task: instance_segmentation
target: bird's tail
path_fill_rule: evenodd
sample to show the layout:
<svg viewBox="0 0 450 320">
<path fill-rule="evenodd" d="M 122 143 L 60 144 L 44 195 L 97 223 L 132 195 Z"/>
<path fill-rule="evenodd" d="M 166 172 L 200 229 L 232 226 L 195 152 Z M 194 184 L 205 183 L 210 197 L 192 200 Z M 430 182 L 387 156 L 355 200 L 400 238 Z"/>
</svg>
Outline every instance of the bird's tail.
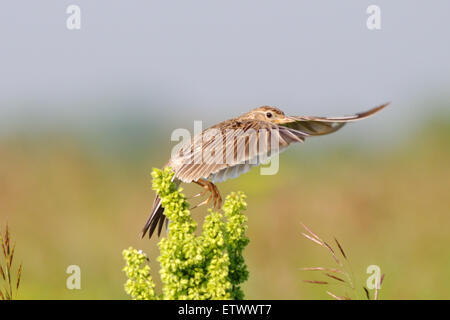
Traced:
<svg viewBox="0 0 450 320">
<path fill-rule="evenodd" d="M 159 225 L 158 230 L 158 237 L 160 236 L 164 222 L 166 218 L 164 214 L 164 209 L 161 204 L 161 200 L 159 196 L 157 195 L 154 201 L 152 211 L 142 231 L 142 238 L 146 235 L 147 231 L 149 234 L 149 238 L 151 238 L 157 226 Z"/>
</svg>

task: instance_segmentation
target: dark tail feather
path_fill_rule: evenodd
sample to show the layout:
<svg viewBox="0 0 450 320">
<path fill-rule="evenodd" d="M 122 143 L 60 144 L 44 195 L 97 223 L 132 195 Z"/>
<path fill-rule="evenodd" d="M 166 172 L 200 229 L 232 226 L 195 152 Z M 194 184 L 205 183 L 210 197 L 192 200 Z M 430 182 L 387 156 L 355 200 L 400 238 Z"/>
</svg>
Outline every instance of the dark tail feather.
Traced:
<svg viewBox="0 0 450 320">
<path fill-rule="evenodd" d="M 158 237 L 160 236 L 163 224 L 166 217 L 165 217 L 164 213 L 164 209 L 161 205 L 161 199 L 157 195 L 154 201 L 154 202 L 152 211 L 142 231 L 142 238 L 147 234 L 145 233 L 149 232 L 149 238 L 151 238 L 155 230 L 159 223 L 158 232 Z"/>
</svg>

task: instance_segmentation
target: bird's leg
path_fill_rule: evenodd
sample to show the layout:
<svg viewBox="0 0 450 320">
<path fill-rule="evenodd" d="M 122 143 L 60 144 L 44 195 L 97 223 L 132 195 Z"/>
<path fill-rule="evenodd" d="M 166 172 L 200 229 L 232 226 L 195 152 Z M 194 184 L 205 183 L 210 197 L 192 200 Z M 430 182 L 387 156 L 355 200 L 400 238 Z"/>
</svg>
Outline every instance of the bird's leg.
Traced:
<svg viewBox="0 0 450 320">
<path fill-rule="evenodd" d="M 215 193 L 214 198 L 214 204 L 216 209 L 220 209 L 222 205 L 222 198 L 220 194 L 220 192 L 216 185 L 211 182 L 211 186 L 213 187 Z"/>
<path fill-rule="evenodd" d="M 193 182 L 201 186 L 211 193 L 211 194 L 206 200 L 191 208 L 193 209 L 208 204 L 212 199 L 215 208 L 220 208 L 222 201 L 219 190 L 218 189 L 213 183 L 203 178 Z M 204 195 L 204 192 L 200 193 Z"/>
<path fill-rule="evenodd" d="M 194 183 L 198 184 L 200 186 L 204 189 L 203 191 L 193 196 L 188 198 L 189 199 L 193 199 L 197 197 L 200 197 L 204 195 L 209 191 L 208 186 L 204 183 L 200 181 L 194 181 Z"/>
<path fill-rule="evenodd" d="M 213 183 L 207 180 L 206 181 L 210 189 L 211 193 L 211 197 L 213 201 L 213 205 L 216 209 L 220 209 L 222 202 L 222 198 L 218 189 L 216 185 Z"/>
</svg>

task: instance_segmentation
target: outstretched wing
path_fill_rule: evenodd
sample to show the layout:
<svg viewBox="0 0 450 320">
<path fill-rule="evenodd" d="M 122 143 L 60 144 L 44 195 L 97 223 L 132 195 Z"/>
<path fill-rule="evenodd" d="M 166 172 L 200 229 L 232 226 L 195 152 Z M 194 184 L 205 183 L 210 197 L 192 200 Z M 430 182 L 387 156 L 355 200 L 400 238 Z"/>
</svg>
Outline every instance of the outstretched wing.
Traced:
<svg viewBox="0 0 450 320">
<path fill-rule="evenodd" d="M 305 132 L 313 136 L 329 134 L 334 132 L 338 130 L 344 126 L 346 122 L 351 122 L 360 120 L 368 117 L 376 113 L 388 105 L 389 103 L 384 104 L 369 110 L 365 112 L 358 113 L 353 115 L 340 117 L 321 117 L 309 116 L 287 117 L 288 122 L 281 125 Z"/>
<path fill-rule="evenodd" d="M 175 155 L 171 159 L 168 164 L 175 172 L 175 177 L 184 182 L 191 182 L 203 178 L 210 179 L 216 182 L 225 180 L 231 177 L 236 177 L 249 170 L 252 166 L 259 165 L 262 161 L 278 152 L 294 142 L 302 142 L 309 135 L 302 131 L 268 122 L 256 120 L 244 120 L 232 119 L 209 128 L 196 136 Z"/>
</svg>

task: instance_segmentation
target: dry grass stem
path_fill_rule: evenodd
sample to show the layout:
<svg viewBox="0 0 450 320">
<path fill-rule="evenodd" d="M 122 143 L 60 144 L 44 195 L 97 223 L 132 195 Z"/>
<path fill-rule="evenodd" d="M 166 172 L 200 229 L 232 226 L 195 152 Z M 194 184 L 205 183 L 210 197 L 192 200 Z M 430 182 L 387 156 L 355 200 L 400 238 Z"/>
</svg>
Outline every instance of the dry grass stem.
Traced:
<svg viewBox="0 0 450 320">
<path fill-rule="evenodd" d="M 383 282 L 385 275 L 386 274 L 382 274 L 381 279 L 380 277 L 380 282 L 378 286 L 377 285 L 375 289 L 374 300 L 378 300 L 379 291 L 379 287 L 380 289 Z"/>
<path fill-rule="evenodd" d="M 363 288 L 365 292 L 367 299 L 368 300 L 370 300 L 370 295 L 369 290 L 365 287 L 363 285 Z"/>
<path fill-rule="evenodd" d="M 17 269 L 15 279 L 13 275 L 15 270 L 13 267 L 15 248 L 15 244 L 11 246 L 11 237 L 8 225 L 6 225 L 5 230 L 3 236 L 0 230 L 0 245 L 2 248 L 3 259 L 0 259 L 0 273 L 1 279 L 3 283 L 2 288 L 0 288 L 0 300 L 12 300 L 17 293 L 19 287 L 23 269 L 21 263 Z"/>
<path fill-rule="evenodd" d="M 327 284 L 329 283 L 325 281 L 311 280 L 304 280 L 302 281 L 306 283 L 319 284 Z"/>
<path fill-rule="evenodd" d="M 318 267 L 304 267 L 306 268 L 301 268 L 302 271 L 323 271 L 336 273 L 343 274 L 342 270 L 330 268 Z"/>
<path fill-rule="evenodd" d="M 336 238 L 334 238 L 335 241 L 341 253 L 345 260 L 346 258 L 347 260 L 347 257 L 342 247 Z"/>
<path fill-rule="evenodd" d="M 351 300 L 351 298 L 344 296 L 338 296 L 328 291 L 325 292 L 332 297 L 337 300 Z"/>
<path fill-rule="evenodd" d="M 346 283 L 346 281 L 338 277 L 328 273 L 325 273 L 325 275 L 333 279 L 337 280 L 341 282 Z"/>
<path fill-rule="evenodd" d="M 327 249 L 334 261 L 338 266 L 338 268 L 322 267 L 309 267 L 301 268 L 302 271 L 323 271 L 326 277 L 336 280 L 342 285 L 351 288 L 355 294 L 354 278 L 348 261 L 348 257 L 339 241 L 335 237 L 334 240 L 338 250 L 336 250 L 330 245 L 319 237 L 319 236 L 306 226 L 303 223 L 302 225 L 306 232 L 302 234 L 304 237 L 321 246 Z M 350 298 L 346 296 L 339 296 L 326 290 L 328 295 L 338 300 L 349 300 Z M 326 281 L 316 280 L 303 280 L 304 282 L 314 284 L 330 284 Z M 369 290 L 365 287 L 363 287 L 367 299 L 370 300 L 370 295 Z M 379 296 L 379 288 L 375 288 L 374 300 L 377 300 Z M 346 262 L 345 266 L 338 257 L 339 252 Z M 385 275 L 383 274 L 380 280 L 380 288 Z M 342 275 L 343 277 L 335 275 L 337 274 Z"/>
</svg>

